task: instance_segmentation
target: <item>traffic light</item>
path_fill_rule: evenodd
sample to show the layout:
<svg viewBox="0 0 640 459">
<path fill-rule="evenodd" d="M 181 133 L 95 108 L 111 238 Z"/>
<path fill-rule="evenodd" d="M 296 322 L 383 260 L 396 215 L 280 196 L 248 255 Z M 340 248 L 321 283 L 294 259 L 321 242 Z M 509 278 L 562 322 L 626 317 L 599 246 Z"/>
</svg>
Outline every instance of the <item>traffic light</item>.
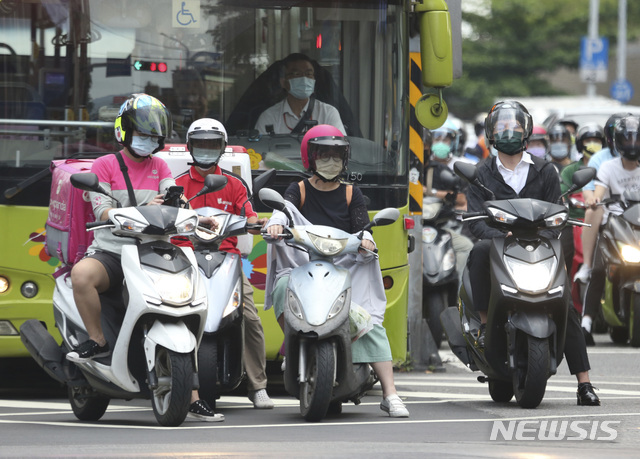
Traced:
<svg viewBox="0 0 640 459">
<path fill-rule="evenodd" d="M 133 64 L 134 69 L 138 71 L 148 71 L 166 73 L 168 68 L 166 62 L 160 62 L 139 60 L 135 60 Z"/>
</svg>

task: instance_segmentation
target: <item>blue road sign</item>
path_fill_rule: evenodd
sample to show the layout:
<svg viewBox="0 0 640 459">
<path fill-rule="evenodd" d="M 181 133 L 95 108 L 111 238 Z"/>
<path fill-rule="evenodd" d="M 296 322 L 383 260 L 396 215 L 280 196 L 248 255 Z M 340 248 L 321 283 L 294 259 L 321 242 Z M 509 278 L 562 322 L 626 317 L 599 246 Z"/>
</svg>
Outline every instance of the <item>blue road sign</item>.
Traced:
<svg viewBox="0 0 640 459">
<path fill-rule="evenodd" d="M 582 37 L 581 44 L 580 67 L 580 75 L 582 80 L 586 82 L 605 82 L 607 79 L 608 63 L 608 51 L 609 43 L 607 38 L 601 37 L 592 39 L 587 37 Z"/>
<path fill-rule="evenodd" d="M 613 82 L 610 89 L 610 93 L 612 98 L 617 100 L 623 103 L 627 103 L 632 99 L 634 92 L 633 87 L 629 81 L 625 79 L 618 79 Z"/>
</svg>

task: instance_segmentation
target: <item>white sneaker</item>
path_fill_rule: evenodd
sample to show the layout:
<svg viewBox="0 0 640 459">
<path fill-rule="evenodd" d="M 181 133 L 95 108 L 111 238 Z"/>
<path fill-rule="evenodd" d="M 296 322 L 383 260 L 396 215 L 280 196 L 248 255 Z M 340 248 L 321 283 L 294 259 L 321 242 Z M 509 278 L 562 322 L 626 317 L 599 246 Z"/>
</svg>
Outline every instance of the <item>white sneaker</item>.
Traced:
<svg viewBox="0 0 640 459">
<path fill-rule="evenodd" d="M 582 264 L 579 269 L 576 273 L 573 280 L 575 282 L 580 282 L 585 284 L 589 282 L 591 275 L 592 269 L 584 264 Z"/>
<path fill-rule="evenodd" d="M 261 389 L 256 391 L 249 391 L 248 398 L 254 403 L 254 408 L 259 409 L 274 409 L 274 403 L 269 397 L 265 389 Z"/>
<path fill-rule="evenodd" d="M 409 417 L 409 412 L 400 398 L 397 394 L 393 394 L 383 399 L 380 405 L 380 409 L 388 413 L 390 417 Z"/>
</svg>

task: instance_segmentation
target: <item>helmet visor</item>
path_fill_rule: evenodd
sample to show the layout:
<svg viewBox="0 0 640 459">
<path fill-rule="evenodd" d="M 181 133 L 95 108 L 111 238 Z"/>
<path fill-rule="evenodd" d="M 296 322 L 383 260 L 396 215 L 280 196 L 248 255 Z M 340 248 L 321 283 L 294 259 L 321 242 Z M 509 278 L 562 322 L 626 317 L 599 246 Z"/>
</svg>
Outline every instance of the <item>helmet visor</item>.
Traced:
<svg viewBox="0 0 640 459">
<path fill-rule="evenodd" d="M 189 140 L 189 148 L 194 161 L 201 165 L 212 165 L 218 162 L 226 147 L 224 139 L 219 132 L 206 131 L 192 134 Z"/>
<path fill-rule="evenodd" d="M 139 97 L 135 102 L 134 109 L 135 110 L 130 118 L 133 128 L 141 134 L 145 135 L 165 137 L 170 137 L 172 130 L 172 121 L 170 112 L 156 99 L 148 96 Z"/>
<path fill-rule="evenodd" d="M 615 149 L 623 156 L 629 159 L 638 159 L 640 156 L 640 120 L 633 118 L 624 118 L 615 129 L 614 136 L 614 141 Z"/>
<path fill-rule="evenodd" d="M 522 111 L 514 108 L 502 108 L 491 114 L 491 134 L 493 138 L 504 139 L 510 139 L 516 136 L 521 138 L 523 134 L 529 131 L 528 119 Z"/>
<path fill-rule="evenodd" d="M 314 160 L 323 160 L 331 158 L 334 159 L 339 159 L 346 163 L 349 156 L 349 143 L 344 138 L 338 137 L 323 137 L 310 139 L 308 143 L 308 153 L 310 158 Z"/>
</svg>

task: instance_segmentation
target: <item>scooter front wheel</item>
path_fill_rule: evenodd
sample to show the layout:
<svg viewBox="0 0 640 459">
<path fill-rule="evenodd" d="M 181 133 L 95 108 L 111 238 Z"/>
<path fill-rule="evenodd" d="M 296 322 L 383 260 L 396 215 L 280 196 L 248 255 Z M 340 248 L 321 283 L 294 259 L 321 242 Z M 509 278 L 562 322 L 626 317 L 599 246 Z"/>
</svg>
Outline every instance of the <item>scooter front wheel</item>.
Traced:
<svg viewBox="0 0 640 459">
<path fill-rule="evenodd" d="M 333 388 L 335 369 L 335 356 L 332 343 L 325 341 L 312 343 L 308 346 L 307 361 L 307 365 L 305 373 L 306 381 L 300 385 L 300 411 L 305 420 L 313 422 L 317 422 L 323 419 L 326 415 L 330 405 Z"/>
<path fill-rule="evenodd" d="M 110 402 L 110 398 L 96 393 L 93 389 L 87 386 L 75 386 L 77 387 L 68 386 L 68 398 L 74 414 L 77 419 L 84 421 L 97 421 L 104 415 Z"/>
<path fill-rule="evenodd" d="M 513 391 L 515 395 L 517 403 L 524 408 L 536 408 L 543 399 L 549 374 L 550 360 L 549 342 L 548 339 L 541 339 L 519 332 L 516 339 L 517 354 L 516 359 L 516 368 L 513 372 Z"/>
<path fill-rule="evenodd" d="M 629 332 L 629 339 L 631 347 L 640 347 L 640 295 L 635 292 L 632 296 L 632 301 L 631 305 L 632 311 L 632 317 L 631 328 Z"/>
<path fill-rule="evenodd" d="M 217 338 L 213 336 L 204 335 L 198 349 L 198 376 L 200 384 L 199 393 L 200 397 L 206 401 L 212 409 L 215 409 L 218 392 L 217 384 L 218 380 L 218 357 Z"/>
<path fill-rule="evenodd" d="M 157 386 L 153 388 L 151 400 L 154 414 L 159 424 L 163 426 L 179 426 L 186 418 L 189 407 L 193 382 L 193 371 L 192 358 L 190 354 L 177 353 L 160 346 L 157 347 L 154 368 L 157 378 Z"/>
</svg>

